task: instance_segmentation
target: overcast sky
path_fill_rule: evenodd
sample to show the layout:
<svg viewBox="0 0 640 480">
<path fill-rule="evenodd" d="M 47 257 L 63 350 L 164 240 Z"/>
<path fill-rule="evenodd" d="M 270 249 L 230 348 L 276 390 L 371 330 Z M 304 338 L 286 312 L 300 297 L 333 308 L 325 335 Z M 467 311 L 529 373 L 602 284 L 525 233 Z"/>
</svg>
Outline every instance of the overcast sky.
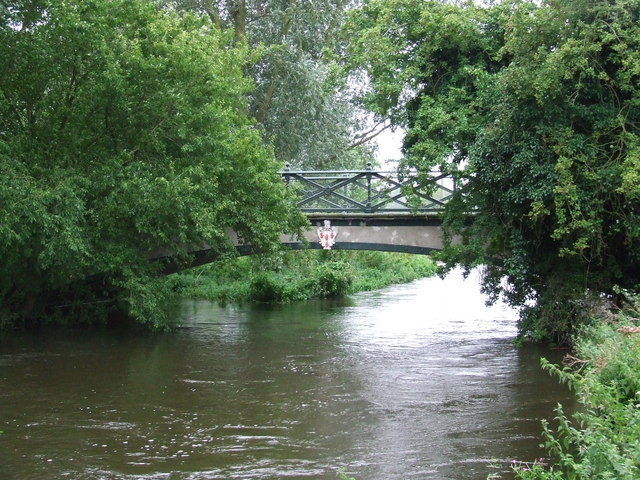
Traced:
<svg viewBox="0 0 640 480">
<path fill-rule="evenodd" d="M 378 146 L 376 157 L 379 163 L 383 166 L 390 161 L 394 162 L 392 161 L 399 160 L 402 156 L 401 149 L 404 133 L 402 129 L 398 128 L 393 132 L 389 129 L 382 132 L 376 139 Z"/>
</svg>

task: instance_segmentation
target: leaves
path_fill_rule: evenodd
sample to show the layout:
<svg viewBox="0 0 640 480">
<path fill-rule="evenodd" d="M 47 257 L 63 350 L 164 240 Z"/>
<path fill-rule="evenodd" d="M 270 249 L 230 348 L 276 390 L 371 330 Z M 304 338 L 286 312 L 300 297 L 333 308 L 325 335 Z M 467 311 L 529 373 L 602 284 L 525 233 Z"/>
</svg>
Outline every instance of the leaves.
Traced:
<svg viewBox="0 0 640 480">
<path fill-rule="evenodd" d="M 388 115 L 406 128 L 405 162 L 408 169 L 426 170 L 436 165 L 451 171 L 458 181 L 457 198 L 450 203 L 444 220 L 448 238 L 462 237 L 465 243 L 448 248 L 442 257 L 450 266 L 486 264 L 485 288 L 495 299 L 501 294 L 515 306 L 535 299 L 538 305 L 521 319 L 521 334 L 535 338 L 565 339 L 573 324 L 580 321 L 580 302 L 586 292 L 610 292 L 616 283 L 628 286 L 640 281 L 637 179 L 638 97 L 638 55 L 640 4 L 635 0 L 585 2 L 581 0 L 542 3 L 524 0 L 479 7 L 467 3 L 449 4 L 403 0 L 388 2 L 370 0 L 352 14 L 352 33 L 361 30 L 352 48 L 358 62 L 372 78 L 369 101 L 380 115 Z M 474 211 L 472 224 L 464 221 Z"/>
<path fill-rule="evenodd" d="M 224 229 L 234 228 L 249 241 L 266 248 L 278 241 L 279 231 L 294 231 L 304 220 L 293 209 L 277 172 L 279 166 L 243 109 L 251 83 L 243 71 L 251 56 L 245 46 L 229 48 L 225 35 L 198 18 L 159 11 L 150 2 L 88 0 L 81 2 L 45 3 L 37 20 L 30 21 L 28 28 L 17 29 L 12 25 L 26 25 L 22 10 L 11 11 L 0 28 L 0 70 L 8 73 L 0 78 L 0 183 L 0 248 L 5 261 L 1 268 L 0 296 L 5 309 L 26 316 L 39 315 L 48 295 L 71 288 L 76 291 L 88 275 L 106 274 L 104 290 L 129 298 L 129 311 L 142 320 L 162 325 L 151 317 L 160 303 L 161 290 L 144 287 L 157 268 L 147 260 L 153 251 L 165 251 L 184 256 L 193 246 L 207 244 L 220 251 L 229 248 Z"/>
<path fill-rule="evenodd" d="M 578 333 L 575 350 L 582 360 L 571 357 L 572 368 L 561 368 L 544 360 L 543 367 L 575 390 L 580 406 L 571 420 L 559 405 L 556 410 L 555 429 L 543 421 L 544 446 L 555 461 L 549 468 L 516 468 L 518 479 L 582 479 L 587 480 L 598 478 L 634 479 L 638 477 L 640 453 L 638 441 L 640 417 L 638 362 L 640 346 L 636 327 L 632 326 L 637 315 L 637 297 L 626 296 L 632 303 L 626 306 L 626 314 L 615 314 L 602 308 L 590 325 L 582 327 Z"/>
<path fill-rule="evenodd" d="M 266 138 L 273 143 L 275 155 L 283 167 L 287 162 L 296 168 L 313 169 L 364 166 L 371 157 L 371 148 L 356 145 L 355 136 L 365 119 L 365 114 L 352 101 L 352 87 L 344 76 L 340 63 L 344 39 L 337 35 L 349 4 L 346 0 L 332 0 L 298 1 L 284 0 L 225 2 L 206 0 L 176 0 L 161 2 L 173 8 L 197 13 L 210 20 L 217 28 L 233 30 L 235 38 L 247 43 L 254 52 L 255 59 L 246 67 L 256 86 L 248 95 L 248 111 L 264 131 Z"/>
</svg>

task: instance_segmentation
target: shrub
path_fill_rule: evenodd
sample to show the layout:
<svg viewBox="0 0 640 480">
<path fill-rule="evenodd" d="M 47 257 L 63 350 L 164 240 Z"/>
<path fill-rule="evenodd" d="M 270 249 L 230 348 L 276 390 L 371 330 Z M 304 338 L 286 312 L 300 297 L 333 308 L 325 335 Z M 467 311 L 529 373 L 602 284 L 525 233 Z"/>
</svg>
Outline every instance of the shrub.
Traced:
<svg viewBox="0 0 640 480">
<path fill-rule="evenodd" d="M 563 368 L 544 362 L 543 366 L 575 390 L 582 409 L 574 416 L 576 423 L 572 423 L 559 406 L 557 412 L 558 427 L 553 432 L 545 422 L 544 427 L 545 446 L 556 461 L 550 468 L 517 468 L 517 477 L 522 480 L 587 480 L 600 479 L 637 480 L 640 476 L 640 329 L 636 326 L 638 310 L 636 306 L 627 314 L 620 313 L 615 317 L 604 314 L 591 324 L 579 331 L 575 345 L 575 357 L 570 357 L 573 368 Z"/>
<path fill-rule="evenodd" d="M 250 299 L 253 301 L 264 303 L 274 303 L 281 302 L 288 297 L 287 287 L 277 276 L 270 272 L 261 272 L 252 278 L 249 291 Z"/>
<path fill-rule="evenodd" d="M 353 274 L 348 264 L 340 261 L 335 261 L 322 264 L 317 267 L 314 271 L 312 288 L 314 296 L 321 297 L 334 297 L 344 295 L 348 293 L 353 282 Z"/>
</svg>

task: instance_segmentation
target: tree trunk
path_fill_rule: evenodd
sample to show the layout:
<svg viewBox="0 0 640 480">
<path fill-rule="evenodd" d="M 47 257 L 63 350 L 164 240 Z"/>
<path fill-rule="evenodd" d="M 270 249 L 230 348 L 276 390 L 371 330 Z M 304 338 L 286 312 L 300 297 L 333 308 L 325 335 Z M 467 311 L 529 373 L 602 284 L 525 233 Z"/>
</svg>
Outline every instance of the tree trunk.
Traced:
<svg viewBox="0 0 640 480">
<path fill-rule="evenodd" d="M 202 3 L 202 7 L 205 11 L 213 24 L 219 29 L 222 29 L 224 26 L 223 22 L 221 18 L 220 13 L 214 2 L 210 0 Z"/>
<path fill-rule="evenodd" d="M 246 36 L 247 14 L 246 0 L 239 0 L 233 3 L 230 7 L 230 13 L 233 20 L 235 32 L 235 41 L 239 42 L 244 40 Z"/>
</svg>

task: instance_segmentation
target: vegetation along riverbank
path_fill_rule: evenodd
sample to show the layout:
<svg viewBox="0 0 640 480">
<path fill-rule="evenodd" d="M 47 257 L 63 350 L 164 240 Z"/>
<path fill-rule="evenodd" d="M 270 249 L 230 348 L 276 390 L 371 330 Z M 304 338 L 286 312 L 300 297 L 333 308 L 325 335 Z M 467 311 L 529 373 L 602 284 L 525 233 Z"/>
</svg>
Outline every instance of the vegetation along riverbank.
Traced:
<svg viewBox="0 0 640 480">
<path fill-rule="evenodd" d="M 248 302 L 284 303 L 309 299 L 336 296 L 380 288 L 397 283 L 403 283 L 435 274 L 436 266 L 430 257 L 385 252 L 328 251 L 309 250 L 289 252 L 265 257 L 239 257 L 180 273 L 170 279 L 172 288 L 185 297 L 224 302 Z"/>
<path fill-rule="evenodd" d="M 563 366 L 554 365 L 543 359 L 541 366 L 575 391 L 579 406 L 576 413 L 568 415 L 559 404 L 553 422 L 543 422 L 543 445 L 551 459 L 539 459 L 532 462 L 514 460 L 513 467 L 519 480 L 588 480 L 601 479 L 634 480 L 640 478 L 640 376 L 640 296 L 621 291 L 627 301 L 622 309 L 599 308 L 591 314 L 591 321 L 582 326 L 574 338 L 574 347 L 571 354 L 566 355 Z M 488 479 L 499 479 L 500 475 L 491 475 Z"/>
</svg>

